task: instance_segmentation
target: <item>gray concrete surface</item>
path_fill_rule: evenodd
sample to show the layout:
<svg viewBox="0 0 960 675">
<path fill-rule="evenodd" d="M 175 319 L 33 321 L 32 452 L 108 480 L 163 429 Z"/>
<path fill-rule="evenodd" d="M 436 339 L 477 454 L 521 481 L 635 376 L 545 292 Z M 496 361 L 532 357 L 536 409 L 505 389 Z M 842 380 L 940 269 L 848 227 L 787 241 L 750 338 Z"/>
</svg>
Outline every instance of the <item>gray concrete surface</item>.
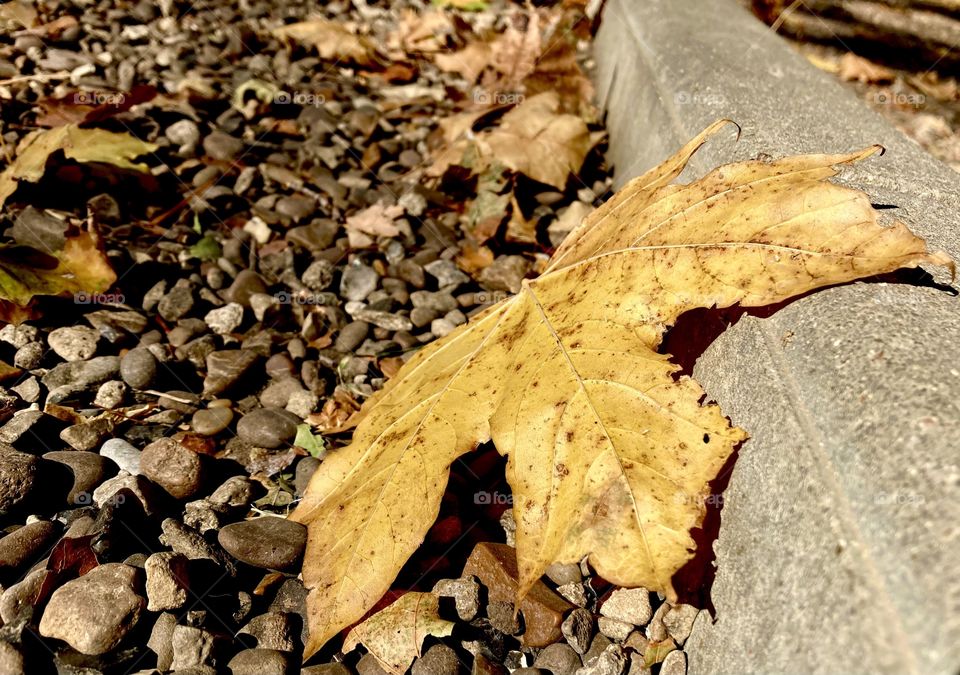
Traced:
<svg viewBox="0 0 960 675">
<path fill-rule="evenodd" d="M 796 302 L 767 319 L 745 318 L 717 339 L 700 359 L 694 373 L 735 422 L 750 431 L 725 494 L 720 535 L 716 543 L 718 571 L 713 591 L 717 622 L 701 613 L 687 647 L 690 673 L 960 673 L 960 457 L 960 298 L 931 287 L 862 283 L 822 291 Z M 842 152 L 879 142 L 889 151 L 845 173 L 842 180 L 866 190 L 877 203 L 899 207 L 893 212 L 936 247 L 960 259 L 960 177 L 900 134 L 829 75 L 819 71 L 732 0 L 608 0 L 596 44 L 598 94 L 606 112 L 618 185 L 657 163 L 717 117 L 730 117 L 744 128 L 738 144 L 731 133 L 703 147 L 684 178 L 689 179 L 718 164 L 763 153 Z"/>
</svg>

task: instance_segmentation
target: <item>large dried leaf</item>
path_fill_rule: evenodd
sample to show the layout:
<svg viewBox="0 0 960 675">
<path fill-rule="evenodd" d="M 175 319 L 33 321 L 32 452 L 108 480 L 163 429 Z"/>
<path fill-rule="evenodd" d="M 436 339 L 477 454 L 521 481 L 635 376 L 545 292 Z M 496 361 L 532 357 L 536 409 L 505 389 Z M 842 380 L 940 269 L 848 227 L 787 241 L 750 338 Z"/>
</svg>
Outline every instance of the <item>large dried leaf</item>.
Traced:
<svg viewBox="0 0 960 675">
<path fill-rule="evenodd" d="M 341 23 L 320 18 L 316 18 L 279 27 L 272 32 L 278 38 L 292 40 L 306 46 L 315 48 L 321 58 L 352 63 L 363 66 L 375 65 L 375 48 L 367 38 L 354 33 Z"/>
<path fill-rule="evenodd" d="M 452 633 L 453 623 L 439 617 L 439 598 L 431 593 L 409 592 L 384 609 L 368 618 L 349 632 L 342 647 L 345 652 L 355 649 L 358 644 L 362 644 L 388 672 L 398 675 L 405 673 L 415 658 L 421 655 L 421 647 L 427 636 L 444 637 Z"/>
<path fill-rule="evenodd" d="M 72 123 L 52 129 L 34 132 L 25 137 L 18 147 L 16 158 L 0 175 L 0 207 L 16 189 L 18 181 L 38 182 L 43 176 L 47 161 L 52 154 L 62 150 L 67 158 L 83 163 L 107 163 L 126 169 L 144 172 L 149 168 L 145 165 L 131 162 L 136 158 L 156 151 L 156 146 L 142 141 L 126 133 L 116 133 L 100 129 L 80 128 Z"/>
<path fill-rule="evenodd" d="M 303 577 L 309 590 L 310 654 L 363 615 L 387 590 L 403 564 L 418 547 L 437 514 L 451 461 L 490 438 L 508 459 L 507 476 L 513 491 L 521 596 L 553 562 L 572 563 L 587 557 L 600 576 L 621 586 L 642 586 L 673 597 L 672 576 L 695 552 L 690 531 L 702 523 L 709 484 L 746 433 L 730 425 L 717 405 L 700 403 L 705 392 L 689 377 L 674 378 L 678 367 L 657 350 L 663 333 L 684 312 L 698 307 L 755 306 L 778 302 L 809 290 L 922 263 L 949 264 L 944 253 L 932 253 L 902 224 L 881 226 L 866 194 L 828 182 L 840 165 L 870 156 L 876 148 L 844 155 L 806 155 L 771 162 L 751 161 L 723 166 L 689 185 L 672 185 L 703 140 L 723 125 L 717 122 L 663 164 L 630 183 L 575 228 L 541 276 L 456 331 L 420 351 L 362 408 L 351 445 L 331 453 L 319 468 L 293 517 L 310 528 Z"/>
</svg>

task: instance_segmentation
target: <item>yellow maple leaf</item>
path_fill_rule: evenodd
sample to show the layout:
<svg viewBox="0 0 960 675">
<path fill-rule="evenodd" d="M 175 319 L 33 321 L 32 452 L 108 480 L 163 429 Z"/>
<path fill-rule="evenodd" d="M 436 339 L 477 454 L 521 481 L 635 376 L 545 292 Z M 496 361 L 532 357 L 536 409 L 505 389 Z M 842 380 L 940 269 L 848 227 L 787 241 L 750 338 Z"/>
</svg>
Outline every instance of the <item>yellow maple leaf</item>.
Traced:
<svg viewBox="0 0 960 675">
<path fill-rule="evenodd" d="M 454 624 L 439 617 L 439 598 L 432 593 L 408 592 L 384 609 L 371 616 L 352 629 L 345 638 L 343 651 L 350 652 L 360 643 L 372 654 L 384 669 L 395 675 L 403 675 L 416 657 L 420 656 L 422 643 L 427 636 L 442 637 L 451 635 Z"/>
<path fill-rule="evenodd" d="M 513 491 L 520 596 L 553 564 L 587 559 L 600 576 L 620 586 L 640 586 L 674 597 L 671 577 L 693 554 L 695 543 L 689 531 L 702 523 L 708 486 L 746 432 L 730 425 L 716 404 L 702 404 L 703 390 L 657 350 L 663 334 L 682 313 L 698 307 L 766 306 L 817 288 L 924 263 L 953 264 L 944 253 L 933 253 L 901 223 L 884 228 L 865 193 L 828 182 L 839 166 L 873 155 L 877 148 L 842 155 L 809 155 L 725 165 L 689 185 L 672 185 L 698 147 L 725 123 L 718 121 L 664 163 L 631 182 L 572 231 L 539 279 L 525 281 L 520 292 L 483 312 L 466 325 L 418 352 L 359 412 L 352 444 L 327 456 L 292 518 L 309 526 L 304 569 L 311 633 L 308 656 L 377 603 L 437 516 L 451 462 L 488 439 L 508 458 L 507 477 Z"/>
</svg>

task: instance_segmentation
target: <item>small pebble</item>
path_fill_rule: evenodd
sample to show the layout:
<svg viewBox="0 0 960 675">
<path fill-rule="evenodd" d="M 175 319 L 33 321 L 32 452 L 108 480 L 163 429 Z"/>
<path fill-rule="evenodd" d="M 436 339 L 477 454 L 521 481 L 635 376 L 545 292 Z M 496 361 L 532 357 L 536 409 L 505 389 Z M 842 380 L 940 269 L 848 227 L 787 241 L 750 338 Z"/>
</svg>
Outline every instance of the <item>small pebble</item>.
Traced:
<svg viewBox="0 0 960 675">
<path fill-rule="evenodd" d="M 268 569 L 285 570 L 295 568 L 299 562 L 306 544 L 306 528 L 298 523 L 285 519 L 266 516 L 228 525 L 221 529 L 218 535 L 218 540 L 222 547 L 236 559 L 254 567 Z"/>
<path fill-rule="evenodd" d="M 202 486 L 205 472 L 200 458 L 196 453 L 170 438 L 165 437 L 157 440 L 145 447 L 141 455 L 141 470 L 143 475 L 162 487 L 176 499 L 188 499 L 197 493 Z"/>
<path fill-rule="evenodd" d="M 223 431 L 228 428 L 233 419 L 234 415 L 233 411 L 229 408 L 225 407 L 214 407 L 196 411 L 193 415 L 191 421 L 191 426 L 194 431 L 205 436 L 213 436 Z"/>
<path fill-rule="evenodd" d="M 120 360 L 120 375 L 124 382 L 132 388 L 137 389 L 148 389 L 153 383 L 157 374 L 158 364 L 156 358 L 149 349 L 139 347 L 129 351 Z"/>
<path fill-rule="evenodd" d="M 95 329 L 82 326 L 71 326 L 54 329 L 47 337 L 50 348 L 59 356 L 67 361 L 75 361 L 86 360 L 95 354 L 99 337 L 99 333 Z"/>
</svg>

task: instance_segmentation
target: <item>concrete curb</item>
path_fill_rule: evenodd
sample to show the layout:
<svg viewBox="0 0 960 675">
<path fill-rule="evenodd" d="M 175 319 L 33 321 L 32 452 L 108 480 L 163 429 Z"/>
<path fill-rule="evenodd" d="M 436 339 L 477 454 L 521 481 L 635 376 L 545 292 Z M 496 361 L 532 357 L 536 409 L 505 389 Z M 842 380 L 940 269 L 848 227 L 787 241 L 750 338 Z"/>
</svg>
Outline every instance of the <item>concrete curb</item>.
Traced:
<svg viewBox="0 0 960 675">
<path fill-rule="evenodd" d="M 960 342 L 960 300 L 943 290 L 905 285 L 857 284 L 816 293 L 765 319 L 745 318 L 714 342 L 697 364 L 694 374 L 731 417 L 754 436 L 742 449 L 724 499 L 713 599 L 718 614 L 714 624 L 702 612 L 687 646 L 690 673 L 956 673 L 960 668 L 960 367 L 952 352 Z M 740 142 L 713 141 L 696 156 L 686 180 L 722 163 L 763 153 L 842 152 L 881 142 L 889 153 L 844 173 L 844 181 L 868 191 L 876 203 L 898 206 L 896 214 L 932 244 L 960 260 L 960 177 L 908 140 L 825 73 L 821 73 L 733 0 L 608 0 L 596 45 L 599 91 L 611 136 L 610 153 L 620 184 L 657 163 L 716 118 L 728 117 L 744 127 Z"/>
</svg>

